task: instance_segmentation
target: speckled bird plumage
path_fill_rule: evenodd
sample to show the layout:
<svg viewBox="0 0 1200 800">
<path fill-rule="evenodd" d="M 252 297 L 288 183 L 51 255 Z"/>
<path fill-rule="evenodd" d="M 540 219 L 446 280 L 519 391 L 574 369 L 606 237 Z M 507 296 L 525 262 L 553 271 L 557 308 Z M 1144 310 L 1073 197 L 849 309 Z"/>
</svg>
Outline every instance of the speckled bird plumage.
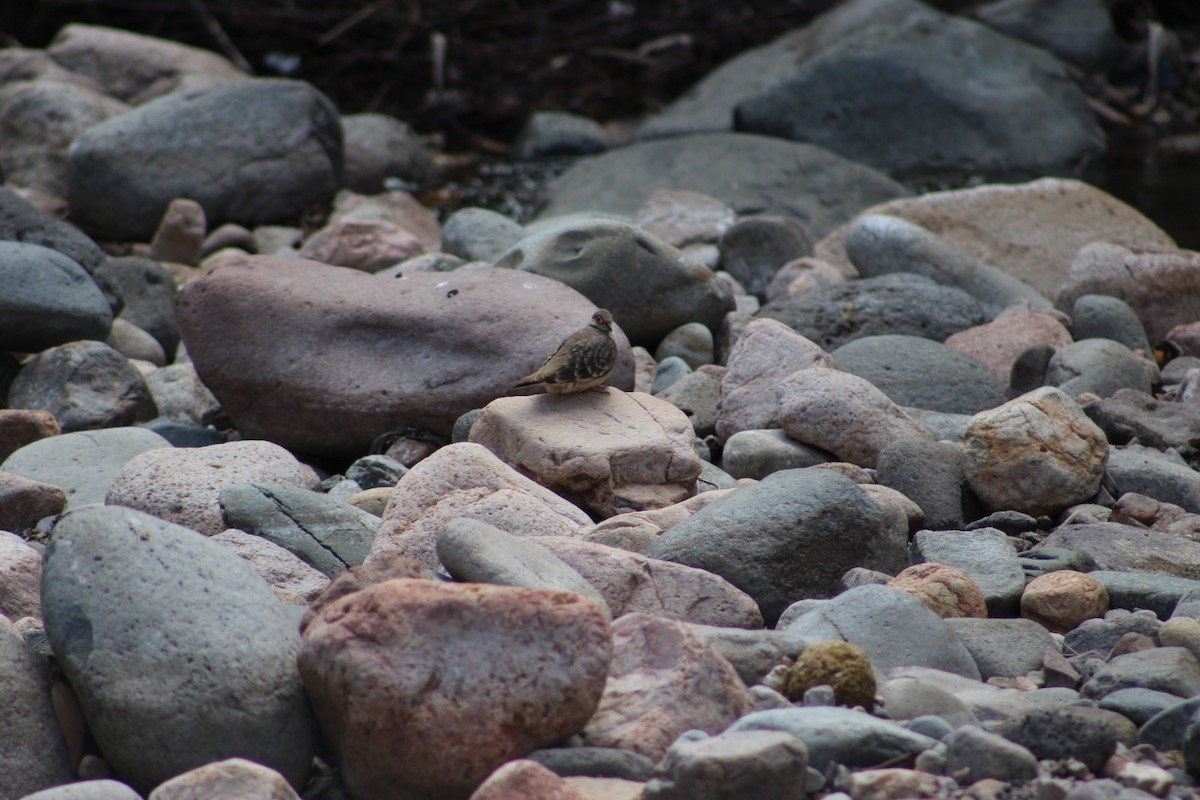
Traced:
<svg viewBox="0 0 1200 800">
<path fill-rule="evenodd" d="M 603 384 L 616 366 L 618 355 L 617 345 L 612 336 L 612 315 L 607 309 L 599 309 L 593 314 L 589 325 L 569 336 L 538 370 L 515 383 L 513 388 L 534 387 L 544 388 L 551 393 L 575 393 L 598 387 Z"/>
</svg>

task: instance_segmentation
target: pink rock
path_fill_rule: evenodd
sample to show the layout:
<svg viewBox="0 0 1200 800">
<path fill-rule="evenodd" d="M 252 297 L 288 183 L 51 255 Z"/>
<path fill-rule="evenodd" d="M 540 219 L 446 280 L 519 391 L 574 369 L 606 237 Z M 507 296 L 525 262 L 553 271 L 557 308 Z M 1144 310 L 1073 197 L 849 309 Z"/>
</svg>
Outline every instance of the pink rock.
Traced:
<svg viewBox="0 0 1200 800">
<path fill-rule="evenodd" d="M 14 621 L 26 617 L 41 618 L 40 590 L 42 557 L 40 552 L 26 543 L 21 537 L 0 529 L 0 615 Z"/>
<path fill-rule="evenodd" d="M 327 224 L 305 241 L 298 254 L 302 258 L 370 273 L 377 272 L 405 260 L 422 254 L 424 250 L 420 242 L 413 233 L 394 223 L 384 220 L 346 220 Z"/>
<path fill-rule="evenodd" d="M 379 434 L 408 427 L 448 435 L 456 418 L 508 392 L 513 382 L 537 368 L 562 340 L 585 324 L 596 307 L 579 293 L 553 280 L 511 270 L 494 269 L 445 273 L 415 273 L 396 280 L 294 258 L 242 256 L 230 259 L 179 292 L 179 316 L 182 335 L 197 372 L 246 438 L 266 438 L 300 452 L 350 459 L 364 454 Z M 608 383 L 631 389 L 633 361 L 626 338 L 617 333 L 621 361 Z M 320 354 L 321 369 L 314 369 L 314 354 Z"/>
<path fill-rule="evenodd" d="M 323 729 L 338 755 L 345 784 L 356 800 L 390 800 L 426 797 L 467 798 L 498 765 L 579 733 L 598 705 L 613 651 L 608 622 L 597 605 L 571 593 L 475 584 L 453 584 L 399 579 L 370 586 L 329 605 L 307 627 L 298 661 L 301 675 Z"/>
<path fill-rule="evenodd" d="M 148 800 L 193 800 L 200 797 L 219 798 L 242 798 L 258 800 L 299 800 L 299 796 L 280 773 L 270 768 L 242 758 L 232 758 L 221 761 L 213 762 L 186 772 L 162 783 L 150 793 Z"/>
<path fill-rule="evenodd" d="M 478 519 L 514 535 L 549 536 L 578 536 L 592 519 L 571 503 L 519 473 L 478 443 L 459 443 L 444 447 L 416 465 L 400 479 L 383 514 L 383 521 L 364 564 L 396 555 L 409 557 L 435 570 L 440 568 L 435 552 L 436 539 L 445 523 L 456 517 Z"/>
<path fill-rule="evenodd" d="M 543 537 L 536 541 L 571 567 L 600 592 L 615 617 L 633 613 L 646 614 L 713 626 L 758 629 L 763 628 L 763 619 L 757 603 L 748 595 L 719 576 L 707 571 L 573 538 Z"/>
<path fill-rule="evenodd" d="M 0 462 L 4 461 L 11 454 L 22 447 L 35 441 L 60 434 L 62 429 L 54 416 L 49 411 L 20 409 L 0 409 Z"/>
<path fill-rule="evenodd" d="M 652 194 L 638 211 L 635 220 L 637 226 L 679 248 L 699 244 L 715 244 L 723 233 L 736 222 L 736 214 L 733 209 L 713 197 L 697 192 L 682 190 L 659 189 Z"/>
<path fill-rule="evenodd" d="M 834 369 L 814 368 L 797 373 L 783 382 L 779 388 L 779 416 L 782 428 L 794 440 L 832 452 L 840 460 L 873 469 L 882 448 L 899 438 L 933 439 L 929 431 L 908 416 L 880 390 L 863 378 Z"/>
<path fill-rule="evenodd" d="M 723 441 L 738 431 L 779 427 L 779 390 L 783 381 L 797 371 L 818 367 L 835 367 L 834 359 L 817 345 L 780 322 L 764 318 L 749 321 L 729 354 L 726 373 L 722 380 L 720 401 L 716 425 L 717 436 Z"/>
<path fill-rule="evenodd" d="M 503 765 L 489 776 L 470 797 L 470 800 L 589 800 L 588 796 L 575 789 L 565 780 L 544 766 L 532 760 L 519 759 Z"/>
<path fill-rule="evenodd" d="M 62 488 L 6 472 L 0 472 L 0 530 L 18 530 L 33 527 L 41 518 L 61 513 L 65 507 L 67 500 L 66 493 Z"/>
<path fill-rule="evenodd" d="M 628 511 L 662 508 L 692 496 L 702 465 L 694 445 L 695 434 L 688 418 L 678 408 L 653 396 L 607 388 L 601 391 L 564 395 L 540 395 L 497 399 L 485 407 L 471 427 L 470 440 L 483 445 L 517 470 L 604 518 Z"/>
<path fill-rule="evenodd" d="M 945 344 L 973 358 L 983 364 L 1007 386 L 1013 363 L 1026 349 L 1039 345 L 1046 345 L 1058 350 L 1073 341 L 1070 331 L 1050 313 L 1029 311 L 1017 311 L 1002 314 L 993 321 L 955 333 L 945 340 Z"/>
<path fill-rule="evenodd" d="M 202 256 L 206 231 L 206 219 L 203 207 L 197 201 L 186 198 L 176 198 L 170 202 L 156 231 L 150 245 L 149 257 L 155 260 L 197 266 Z"/>
<path fill-rule="evenodd" d="M 733 489 L 719 489 L 700 493 L 679 503 L 659 509 L 624 513 L 601 521 L 584 533 L 581 538 L 587 541 L 640 553 L 667 529 L 689 517 Z"/>
<path fill-rule="evenodd" d="M 329 586 L 331 579 L 286 549 L 259 536 L 234 529 L 229 529 L 210 537 L 215 541 L 227 546 L 252 565 L 277 592 L 297 597 L 305 603 L 313 601 Z"/>
<path fill-rule="evenodd" d="M 1200 321 L 1182 323 L 1175 326 L 1168 331 L 1165 337 L 1165 341 L 1173 345 L 1180 355 L 1200 356 Z"/>
<path fill-rule="evenodd" d="M 813 287 L 831 285 L 845 282 L 847 276 L 837 268 L 819 259 L 805 256 L 785 263 L 776 273 L 766 290 L 766 298 L 768 302 L 782 296 L 793 294 L 800 294 Z"/>
<path fill-rule="evenodd" d="M 909 566 L 889 581 L 888 585 L 911 594 L 941 618 L 958 617 L 988 618 L 986 604 L 982 589 L 965 573 L 954 567 L 937 563 L 928 562 Z"/>
<path fill-rule="evenodd" d="M 657 761 L 681 733 L 695 729 L 714 734 L 723 730 L 752 708 L 752 698 L 731 664 L 681 623 L 641 614 L 630 614 L 613 622 L 614 653 L 609 676 L 600 705 L 583 733 L 587 745 L 630 749 Z"/>
<path fill-rule="evenodd" d="M 938 776 L 913 769 L 895 768 L 883 768 L 857 771 L 851 774 L 850 779 L 851 796 L 856 800 L 905 800 L 918 797 L 938 797 L 942 795 Z"/>
<path fill-rule="evenodd" d="M 358 194 L 348 190 L 337 192 L 329 222 L 380 220 L 393 223 L 413 234 L 420 243 L 424 251 L 436 251 L 441 247 L 441 227 L 434 212 L 424 206 L 411 194 L 401 191 L 393 191 L 370 195 Z"/>
<path fill-rule="evenodd" d="M 1029 583 L 1022 594 L 1020 604 L 1021 616 L 1040 623 L 1053 632 L 1066 634 L 1086 620 L 1101 617 L 1108 610 L 1109 600 L 1108 593 L 1101 583 L 1087 574 L 1071 570 L 1061 570 L 1039 576 Z"/>
</svg>

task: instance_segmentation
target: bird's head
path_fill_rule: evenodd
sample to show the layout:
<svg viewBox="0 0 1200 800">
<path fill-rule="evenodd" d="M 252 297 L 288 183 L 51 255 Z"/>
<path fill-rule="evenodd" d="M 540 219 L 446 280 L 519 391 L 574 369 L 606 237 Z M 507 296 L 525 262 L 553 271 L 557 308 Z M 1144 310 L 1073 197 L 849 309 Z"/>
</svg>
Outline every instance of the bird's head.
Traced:
<svg viewBox="0 0 1200 800">
<path fill-rule="evenodd" d="M 591 326 L 610 334 L 612 330 L 613 317 L 610 311 L 606 309 L 599 309 L 594 312 L 591 322 Z"/>
</svg>

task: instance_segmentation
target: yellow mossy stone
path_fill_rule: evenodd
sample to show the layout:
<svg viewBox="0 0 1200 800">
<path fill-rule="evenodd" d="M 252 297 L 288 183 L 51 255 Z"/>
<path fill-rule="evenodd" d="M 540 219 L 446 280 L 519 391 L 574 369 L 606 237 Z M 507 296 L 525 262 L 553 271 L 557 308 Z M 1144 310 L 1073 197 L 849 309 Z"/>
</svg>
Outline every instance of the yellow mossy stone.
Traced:
<svg viewBox="0 0 1200 800">
<path fill-rule="evenodd" d="M 808 689 L 820 685 L 828 685 L 833 688 L 836 701 L 839 705 L 873 708 L 876 688 L 873 668 L 865 652 L 856 645 L 840 641 L 821 642 L 805 650 L 788 672 L 786 682 L 787 697 L 794 701 L 800 700 Z"/>
</svg>

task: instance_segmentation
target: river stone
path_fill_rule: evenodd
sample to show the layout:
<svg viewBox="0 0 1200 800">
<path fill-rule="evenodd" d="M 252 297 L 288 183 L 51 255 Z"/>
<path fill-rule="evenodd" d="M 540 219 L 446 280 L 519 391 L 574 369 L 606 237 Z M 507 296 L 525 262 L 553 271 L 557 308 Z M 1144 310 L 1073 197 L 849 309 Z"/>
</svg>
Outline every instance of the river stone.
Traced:
<svg viewBox="0 0 1200 800">
<path fill-rule="evenodd" d="M 1090 556 L 1098 570 L 1131 571 L 1157 573 L 1200 581 L 1200 544 L 1180 535 L 1163 533 L 1138 526 L 1107 522 L 1076 525 L 1063 525 L 1051 532 L 1032 552 L 1045 548 L 1064 548 L 1080 551 Z"/>
<path fill-rule="evenodd" d="M 1149 394 L 1158 377 L 1158 370 L 1153 362 L 1138 356 L 1122 344 L 1110 339 L 1084 339 L 1069 344 L 1057 350 L 1048 361 L 1044 379 L 1046 385 L 1056 386 L 1069 396 L 1074 397 L 1087 393 L 1107 397 L 1124 388 L 1130 388 Z"/>
<path fill-rule="evenodd" d="M 625 512 L 661 508 L 683 500 L 694 494 L 702 464 L 694 446 L 695 435 L 689 419 L 673 405 L 642 393 L 627 393 L 610 387 L 601 391 L 562 395 L 547 394 L 528 397 L 499 398 L 486 405 L 471 427 L 469 441 L 483 445 L 516 469 L 603 519 Z"/>
<path fill-rule="evenodd" d="M 968 650 L 979 669 L 981 679 L 987 680 L 993 677 L 1021 677 L 1042 667 L 1047 649 L 1055 647 L 1054 641 L 1046 628 L 1031 620 L 1020 618 L 1001 618 L 979 619 L 962 617 L 946 619 L 948 626 Z"/>
<path fill-rule="evenodd" d="M 1074 504 L 1090 500 L 1099 488 L 1109 451 L 1105 435 L 1066 394 L 1056 388 L 1043 387 L 974 417 L 964 437 L 966 474 L 973 491 L 991 510 L 1015 510 L 1034 516 L 1058 512 Z"/>
<path fill-rule="evenodd" d="M 316 491 L 288 484 L 252 482 L 227 484 L 220 488 L 218 501 L 225 526 L 257 535 L 295 554 L 330 578 L 335 577 L 347 568 L 361 564 L 369 551 L 380 522 L 378 517 Z"/>
<path fill-rule="evenodd" d="M 1025 587 L 1025 576 L 1018 556 L 1004 532 L 994 528 L 984 528 L 970 531 L 923 530 L 916 533 L 910 546 L 910 557 L 914 563 L 931 562 L 953 566 L 965 572 L 983 591 L 991 616 L 1015 616 L 1019 610 L 1020 597 Z"/>
<path fill-rule="evenodd" d="M 865 585 L 848 590 L 789 622 L 786 629 L 789 633 L 825 641 L 847 641 L 863 649 L 876 670 L 884 674 L 897 667 L 914 666 L 931 667 L 978 680 L 980 673 L 968 650 L 945 622 L 919 600 L 901 589 L 880 585 Z"/>
<path fill-rule="evenodd" d="M 689 418 L 695 435 L 702 439 L 715 434 L 715 426 L 720 398 L 721 382 L 726 369 L 715 365 L 706 364 L 699 370 L 684 376 L 662 391 L 657 397 L 675 406 Z"/>
<path fill-rule="evenodd" d="M 1081 693 L 1086 697 L 1097 699 L 1114 691 L 1127 688 L 1143 688 L 1167 692 L 1185 699 L 1200 695 L 1200 662 L 1187 648 L 1162 646 L 1129 653 L 1113 657 L 1096 672 L 1081 688 Z"/>
<path fill-rule="evenodd" d="M 569 335 L 587 323 L 596 306 L 572 289 L 540 276 L 506 270 L 410 274 L 401 279 L 384 278 L 291 258 L 239 255 L 180 292 L 180 327 L 195 369 L 246 438 L 269 438 L 295 451 L 349 459 L 363 455 L 380 433 L 410 427 L 448 436 L 457 417 L 485 405 L 538 366 Z M 632 357 L 622 333 L 616 332 L 621 358 L 610 385 L 632 389 Z M 310 363 L 313 352 L 325 353 L 322 370 L 296 368 Z"/>
<path fill-rule="evenodd" d="M 1002 314 L 993 321 L 955 333 L 945 340 L 946 345 L 967 355 L 986 366 L 1005 386 L 1009 384 L 1014 364 L 1023 353 L 1033 347 L 1044 347 L 1054 350 L 1072 343 L 1071 333 L 1052 313 L 1016 310 Z"/>
<path fill-rule="evenodd" d="M 941 343 L 918 336 L 892 334 L 862 337 L 842 345 L 830 353 L 840 369 L 868 380 L 899 406 L 911 406 L 949 413 L 972 414 L 999 406 L 1006 400 L 1005 385 L 984 366 L 974 359 Z"/>
<path fill-rule="evenodd" d="M 1117 731 L 1132 733 L 1132 724 L 1117 713 L 1098 708 L 1080 707 L 1032 709 L 1004 725 L 1001 730 L 1005 738 L 1027 747 L 1039 759 L 1062 759 L 1073 758 L 1083 762 L 1092 773 L 1099 773 L 1107 760 L 1114 753 L 1121 738 Z"/>
<path fill-rule="evenodd" d="M 426 797 L 466 798 L 498 765 L 579 733 L 597 709 L 614 652 L 608 622 L 599 607 L 577 595 L 556 591 L 475 584 L 442 584 L 433 581 L 398 579 L 375 584 L 340 599 L 323 609 L 306 628 L 299 660 L 300 673 L 322 727 L 336 754 L 347 790 L 361 800 Z"/>
<path fill-rule="evenodd" d="M 248 227 L 297 219 L 311 205 L 330 201 L 342 178 L 342 132 L 336 107 L 308 83 L 281 79 L 241 79 L 166 95 L 90 128 L 74 141 L 68 156 L 71 217 L 83 228 L 121 239 L 149 240 L 172 199 L 185 196 L 201 204 L 212 227 L 231 221 Z"/>
<path fill-rule="evenodd" d="M 0 298 L 0 350 L 35 353 L 57 345 L 82 339 L 102 340 L 108 335 L 113 316 L 110 306 L 99 286 L 81 266 L 60 252 L 34 244 L 0 241 L 0 283 L 6 287 Z"/>
<path fill-rule="evenodd" d="M 58 663 L 75 691 L 90 730 L 114 771 L 142 792 L 194 766 L 238 755 L 276 769 L 295 787 L 303 786 L 317 736 L 295 663 L 301 644 L 294 620 L 254 568 L 226 548 L 190 530 L 131 509 L 116 507 L 90 507 L 67 512 L 55 526 L 45 555 L 43 597 L 45 628 Z M 81 561 L 90 565 L 84 573 L 76 569 Z"/>
<path fill-rule="evenodd" d="M 760 480 L 770 474 L 781 470 L 808 467 L 834 460 L 833 456 L 825 451 L 802 444 L 792 439 L 782 429 L 740 430 L 727 440 L 722 450 L 721 467 L 734 478 L 749 478 Z"/>
<path fill-rule="evenodd" d="M 209 538 L 229 548 L 252 565 L 259 574 L 275 589 L 276 593 L 285 603 L 301 601 L 311 603 L 327 589 L 331 582 L 329 578 L 289 551 L 259 536 L 236 529 L 229 529 Z"/>
<path fill-rule="evenodd" d="M 792 469 L 774 473 L 754 485 L 742 487 L 715 501 L 668 530 L 646 549 L 645 555 L 708 570 L 721 576 L 756 600 L 768 625 L 772 625 L 790 603 L 806 597 L 830 597 L 840 590 L 840 578 L 849 568 L 859 566 L 894 574 L 904 567 L 907 531 L 897 526 L 885 511 L 850 479 L 828 469 Z"/>
<path fill-rule="evenodd" d="M 132 323 L 153 336 L 162 347 L 169 360 L 174 358 L 180 341 L 179 328 L 176 313 L 176 301 L 177 291 L 174 277 L 163 265 L 150 259 L 133 256 L 108 258 L 96 271 L 98 280 L 109 286 L 123 304 L 118 317 Z"/>
<path fill-rule="evenodd" d="M 713 737 L 701 737 L 690 732 L 673 743 L 643 791 L 642 800 L 673 800 L 684 797 L 747 796 L 768 796 L 777 800 L 803 800 L 807 793 L 807 748 L 803 741 L 787 732 L 746 730 L 726 732 Z"/>
<path fill-rule="evenodd" d="M 921 274 L 941 284 L 961 289 L 978 300 L 986 313 L 992 316 L 1013 305 L 1039 310 L 1050 308 L 1051 302 L 1033 287 L 970 255 L 925 228 L 898 217 L 868 214 L 857 218 L 848 228 L 845 244 L 847 254 L 861 276 L 871 277 L 898 272 Z"/>
<path fill-rule="evenodd" d="M 1140 351 L 1143 356 L 1152 356 L 1152 350 L 1143 326 L 1135 311 L 1120 298 L 1098 294 L 1087 294 L 1076 298 L 1071 314 L 1075 339 L 1106 338 L 1119 342 L 1131 350 Z"/>
<path fill-rule="evenodd" d="M 819 286 L 801 294 L 780 297 L 764 305 L 757 316 L 778 320 L 823 348 L 831 350 L 855 339 L 873 335 L 903 334 L 943 341 L 953 334 L 983 323 L 988 319 L 978 301 L 959 289 L 940 285 L 925 277 L 908 273 L 894 273 L 828 286 Z"/>
<path fill-rule="evenodd" d="M 8 407 L 44 410 L 53 414 L 64 432 L 123 426 L 152 419 L 158 414 L 150 389 L 143 375 L 130 361 L 103 342 L 86 340 L 72 342 L 47 349 L 25 362 L 9 390 Z"/>
<path fill-rule="evenodd" d="M 682 252 L 657 237 L 625 223 L 606 219 L 563 224 L 522 239 L 496 260 L 495 266 L 546 276 L 574 288 L 598 306 L 611 310 L 615 320 L 635 344 L 651 347 L 672 330 L 688 322 L 701 322 L 712 330 L 718 329 L 725 314 L 735 309 L 731 290 L 710 269 L 688 259 Z"/>
<path fill-rule="evenodd" d="M 865 207 L 910 194 L 907 189 L 884 174 L 819 147 L 767 137 L 730 133 L 701 133 L 697 135 L 660 141 L 637 142 L 597 156 L 578 160 L 544 189 L 546 201 L 538 217 L 544 220 L 584 211 L 604 211 L 632 218 L 655 191 L 667 187 L 710 195 L 740 214 L 770 214 L 795 218 L 813 238 L 820 237 Z"/>
<path fill-rule="evenodd" d="M 98 271 L 108 258 L 102 249 L 75 226 L 40 210 L 10 188 L 0 186 L 0 240 L 44 246 L 57 251 L 75 262 L 96 279 L 114 311 L 119 311 L 121 304 Z"/>
<path fill-rule="evenodd" d="M 842 707 L 802 707 L 761 711 L 746 715 L 731 726 L 728 731 L 778 730 L 792 734 L 807 745 L 810 767 L 822 772 L 833 763 L 852 768 L 877 766 L 900 757 L 909 758 L 934 746 L 936 741 L 890 721 L 878 718 L 864 712 Z"/>
<path fill-rule="evenodd" d="M 917 504 L 921 509 L 924 527 L 933 530 L 956 530 L 982 514 L 978 503 L 967 483 L 964 468 L 962 447 L 951 442 L 914 439 L 900 439 L 884 447 L 876 461 L 877 483 L 900 492 Z M 728 442 L 723 459 L 728 460 Z"/>
<path fill-rule="evenodd" d="M 1110 608 L 1133 610 L 1146 609 L 1152 611 L 1161 619 L 1183 616 L 1198 616 L 1189 612 L 1184 600 L 1190 595 L 1200 591 L 1200 581 L 1158 573 L 1109 570 L 1092 570 L 1087 574 L 1103 585 L 1108 594 Z"/>
<path fill-rule="evenodd" d="M 129 460 L 148 450 L 171 447 L 170 443 L 158 434 L 138 427 L 118 427 L 58 435 L 35 441 L 17 450 L 0 464 L 0 471 L 9 472 L 30 479 L 58 486 L 66 492 L 69 507 L 103 503 L 109 487 Z"/>
<path fill-rule="evenodd" d="M 227 527 L 222 517 L 219 501 L 222 490 L 231 485 L 252 482 L 279 483 L 314 490 L 318 482 L 314 472 L 281 447 L 267 441 L 243 440 L 197 448 L 172 448 L 149 450 L 133 457 L 123 467 L 109 488 L 104 502 L 140 510 L 208 535 L 219 533 Z"/>
<path fill-rule="evenodd" d="M 1111 444 L 1124 445 L 1135 439 L 1140 444 L 1151 448 L 1172 449 L 1186 457 L 1195 457 L 1200 439 L 1200 408 L 1194 405 L 1160 400 L 1149 393 L 1127 388 L 1118 390 L 1110 396 L 1084 405 L 1084 411 L 1106 434 Z"/>
<path fill-rule="evenodd" d="M 784 264 L 797 258 L 811 255 L 811 244 L 803 227 L 793 219 L 769 215 L 755 215 L 741 219 L 724 232 L 719 242 L 722 269 L 728 272 L 744 286 L 747 292 L 763 300 L 768 285 L 776 273 Z"/>
<path fill-rule="evenodd" d="M 352 191 L 368 194 L 376 194 L 385 190 L 387 178 L 397 178 L 417 185 L 433 183 L 438 177 L 437 167 L 423 145 L 418 134 L 405 122 L 385 114 L 375 113 L 344 114 L 341 119 L 344 136 L 344 186 Z"/>
<path fill-rule="evenodd" d="M 1175 504 L 1194 514 L 1200 512 L 1200 473 L 1188 466 L 1177 453 L 1131 444 L 1111 448 L 1106 471 L 1108 477 L 1112 482 L 1115 496 L 1119 497 L 1130 492 L 1146 495 L 1159 501 Z"/>
<path fill-rule="evenodd" d="M 995 0 L 975 9 L 973 14 L 978 20 L 1003 33 L 1047 50 L 1063 60 L 1074 64 L 1088 71 L 1104 71 L 1123 52 L 1124 46 L 1116 34 L 1108 8 L 1102 0 Z"/>
</svg>

